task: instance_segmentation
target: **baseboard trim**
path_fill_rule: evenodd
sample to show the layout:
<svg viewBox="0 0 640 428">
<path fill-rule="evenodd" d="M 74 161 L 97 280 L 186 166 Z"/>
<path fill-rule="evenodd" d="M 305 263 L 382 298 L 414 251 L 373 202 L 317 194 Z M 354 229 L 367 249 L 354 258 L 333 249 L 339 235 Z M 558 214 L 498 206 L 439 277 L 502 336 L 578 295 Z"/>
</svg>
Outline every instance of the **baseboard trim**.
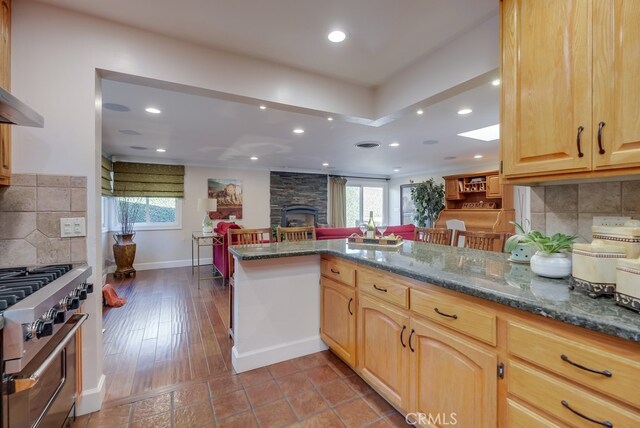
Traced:
<svg viewBox="0 0 640 428">
<path fill-rule="evenodd" d="M 190 267 L 192 262 L 190 258 L 185 260 L 175 260 L 155 262 L 138 263 L 134 263 L 134 268 L 140 271 L 158 269 L 172 268 L 179 267 Z M 213 258 L 200 258 L 200 264 L 201 266 L 213 264 Z"/>
<path fill-rule="evenodd" d="M 294 342 L 290 342 L 275 346 L 261 349 L 247 353 L 239 354 L 236 345 L 232 349 L 232 364 L 236 372 L 239 373 L 266 366 L 291 359 L 318 352 L 328 349 L 327 345 L 322 341 L 319 335 L 313 337 Z"/>
<path fill-rule="evenodd" d="M 82 392 L 76 404 L 76 414 L 78 416 L 90 413 L 95 412 L 101 409 L 105 393 L 105 386 L 106 378 L 104 374 L 102 374 L 96 388 L 89 389 Z"/>
</svg>

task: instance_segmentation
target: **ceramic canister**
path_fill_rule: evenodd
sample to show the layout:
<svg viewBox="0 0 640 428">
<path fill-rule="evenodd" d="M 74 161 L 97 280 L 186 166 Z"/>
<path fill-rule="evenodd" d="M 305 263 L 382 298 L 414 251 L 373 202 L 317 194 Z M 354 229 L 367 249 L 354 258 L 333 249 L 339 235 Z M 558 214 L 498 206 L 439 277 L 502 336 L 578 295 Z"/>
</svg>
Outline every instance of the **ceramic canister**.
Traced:
<svg viewBox="0 0 640 428">
<path fill-rule="evenodd" d="M 640 259 L 624 259 L 618 261 L 617 270 L 617 285 L 615 295 L 616 304 L 627 307 L 640 312 Z"/>
<path fill-rule="evenodd" d="M 591 244 L 581 243 L 577 243 L 573 245 L 572 257 L 572 276 L 570 284 L 570 288 L 575 288 L 586 291 L 590 297 L 596 297 L 605 295 L 612 296 L 616 288 L 616 268 L 618 260 L 626 258 L 626 252 L 624 247 L 616 245 L 609 244 L 601 240 L 594 240 Z"/>
<path fill-rule="evenodd" d="M 640 220 L 629 220 L 622 226 L 592 226 L 592 231 L 593 239 L 602 240 L 607 244 L 611 244 L 624 247 L 625 249 L 627 258 L 636 259 L 640 257 Z"/>
</svg>

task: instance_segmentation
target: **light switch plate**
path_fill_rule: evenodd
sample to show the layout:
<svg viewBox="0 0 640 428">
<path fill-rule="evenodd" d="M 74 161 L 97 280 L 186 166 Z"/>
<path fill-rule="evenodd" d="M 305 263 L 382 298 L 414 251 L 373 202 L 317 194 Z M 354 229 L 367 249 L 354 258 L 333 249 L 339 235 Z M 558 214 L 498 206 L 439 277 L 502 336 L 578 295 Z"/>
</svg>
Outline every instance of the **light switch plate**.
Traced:
<svg viewBox="0 0 640 428">
<path fill-rule="evenodd" d="M 86 223 L 85 218 L 82 217 L 78 218 L 60 218 L 60 235 L 62 238 L 69 237 L 77 237 L 86 236 Z"/>
</svg>

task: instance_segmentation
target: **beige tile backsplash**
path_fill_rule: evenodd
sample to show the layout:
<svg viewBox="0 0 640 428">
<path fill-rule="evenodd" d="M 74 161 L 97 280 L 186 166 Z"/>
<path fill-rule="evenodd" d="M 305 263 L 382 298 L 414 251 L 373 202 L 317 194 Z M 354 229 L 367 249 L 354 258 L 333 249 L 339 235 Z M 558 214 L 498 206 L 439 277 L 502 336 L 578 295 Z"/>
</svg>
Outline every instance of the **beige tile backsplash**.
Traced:
<svg viewBox="0 0 640 428">
<path fill-rule="evenodd" d="M 71 217 L 86 217 L 87 201 L 87 177 L 27 174 L 13 174 L 11 187 L 0 188 L 0 267 L 23 266 L 30 266 L 57 263 L 76 263 L 87 262 L 86 237 L 70 238 L 60 238 L 60 218 Z"/>
<path fill-rule="evenodd" d="M 547 234 L 559 232 L 578 235 L 581 242 L 590 242 L 592 238 L 591 227 L 594 216 L 627 216 L 640 220 L 640 181 L 589 183 L 532 187 L 530 200 L 532 228 Z"/>
</svg>

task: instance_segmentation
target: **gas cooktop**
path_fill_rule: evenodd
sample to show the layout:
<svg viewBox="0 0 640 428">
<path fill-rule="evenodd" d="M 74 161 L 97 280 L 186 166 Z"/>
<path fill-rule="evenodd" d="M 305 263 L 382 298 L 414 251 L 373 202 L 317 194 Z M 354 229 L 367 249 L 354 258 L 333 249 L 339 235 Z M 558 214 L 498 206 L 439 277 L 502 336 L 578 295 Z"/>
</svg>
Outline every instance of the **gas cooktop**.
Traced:
<svg viewBox="0 0 640 428">
<path fill-rule="evenodd" d="M 9 268 L 0 269 L 0 312 L 15 304 L 49 284 L 74 268 L 71 264 L 58 264 L 29 269 L 25 267 Z"/>
</svg>

